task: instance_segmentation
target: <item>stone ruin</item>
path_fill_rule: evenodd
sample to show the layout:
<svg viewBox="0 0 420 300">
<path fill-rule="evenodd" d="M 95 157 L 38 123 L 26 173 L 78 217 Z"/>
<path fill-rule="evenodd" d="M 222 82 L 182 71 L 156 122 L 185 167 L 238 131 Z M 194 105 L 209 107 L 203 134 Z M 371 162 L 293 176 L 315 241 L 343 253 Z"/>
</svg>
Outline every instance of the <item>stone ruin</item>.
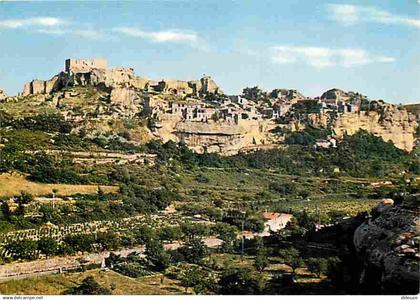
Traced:
<svg viewBox="0 0 420 300">
<path fill-rule="evenodd" d="M 88 73 L 92 71 L 94 69 L 107 69 L 107 61 L 104 59 L 100 58 L 97 58 L 93 59 L 66 59 L 65 64 L 65 72 L 70 73 Z"/>
<path fill-rule="evenodd" d="M 67 59 L 65 62 L 65 71 L 56 75 L 49 80 L 34 80 L 25 84 L 22 92 L 19 96 L 24 96 L 40 94 L 50 94 L 63 88 L 69 86 L 85 86 L 87 85 L 98 86 L 111 93 L 113 89 L 130 89 L 129 95 L 137 91 L 155 92 L 168 93 L 176 95 L 183 95 L 200 96 L 209 93 L 221 93 L 221 91 L 215 82 L 208 75 L 198 80 L 189 81 L 175 80 L 163 80 L 159 82 L 152 81 L 142 77 L 136 76 L 132 68 L 117 68 L 107 69 L 107 60 L 99 58 L 94 59 Z M 120 92 L 112 94 L 113 97 L 118 94 L 129 94 Z"/>
</svg>

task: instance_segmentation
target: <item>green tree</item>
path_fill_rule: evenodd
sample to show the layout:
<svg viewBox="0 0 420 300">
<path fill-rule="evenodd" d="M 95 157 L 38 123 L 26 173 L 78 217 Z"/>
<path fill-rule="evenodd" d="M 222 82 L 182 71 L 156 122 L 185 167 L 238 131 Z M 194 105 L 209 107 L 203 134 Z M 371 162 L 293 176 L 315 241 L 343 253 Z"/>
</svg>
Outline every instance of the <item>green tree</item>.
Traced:
<svg viewBox="0 0 420 300">
<path fill-rule="evenodd" d="M 44 237 L 39 240 L 38 241 L 38 250 L 47 257 L 55 255 L 58 253 L 59 246 L 57 242 L 52 238 L 46 237 Z"/>
<path fill-rule="evenodd" d="M 164 241 L 168 241 L 172 243 L 175 240 L 179 239 L 182 235 L 182 233 L 180 227 L 176 226 L 166 226 L 162 228 L 161 228 L 159 232 L 159 236 L 160 240 Z"/>
<path fill-rule="evenodd" d="M 112 293 L 109 289 L 102 286 L 97 282 L 95 280 L 92 276 L 87 276 L 82 282 L 79 286 L 71 288 L 65 291 L 65 294 L 72 295 L 111 295 Z"/>
<path fill-rule="evenodd" d="M 193 265 L 187 269 L 182 272 L 181 271 L 180 278 L 181 283 L 185 288 L 185 292 L 187 295 L 188 291 L 188 288 L 192 288 L 197 285 L 199 284 L 202 279 L 201 268 L 195 265 Z"/>
<path fill-rule="evenodd" d="M 118 236 L 114 233 L 107 232 L 105 233 L 101 233 L 97 234 L 96 241 L 96 243 L 100 244 L 104 250 L 109 250 L 113 251 L 118 250 L 121 246 L 121 240 L 119 236 Z"/>
<path fill-rule="evenodd" d="M 22 239 L 24 240 L 18 240 L 10 242 L 4 246 L 7 252 L 11 255 L 13 259 L 25 259 L 32 260 L 37 258 L 38 257 L 37 252 L 37 242 L 32 240 L 26 239 Z"/>
<path fill-rule="evenodd" d="M 154 270 L 159 271 L 164 271 L 170 264 L 170 256 L 165 250 L 163 246 L 162 242 L 156 239 L 153 239 L 146 242 L 146 248 L 145 252 L 146 258 L 148 261 L 152 266 Z"/>
<path fill-rule="evenodd" d="M 59 217 L 57 216 L 56 216 L 54 208 L 53 209 L 52 205 L 46 204 L 42 204 L 39 209 L 39 213 L 42 214 L 42 221 L 44 222 L 48 222 L 52 220 L 56 217 Z"/>
<path fill-rule="evenodd" d="M 182 247 L 178 249 L 180 253 L 182 253 L 188 262 L 197 264 L 200 263 L 203 258 L 208 255 L 208 248 L 201 239 L 195 238 L 187 241 Z"/>
<path fill-rule="evenodd" d="M 92 235 L 82 234 L 79 234 L 75 235 L 69 235 L 64 238 L 64 242 L 75 251 L 87 252 L 91 250 L 92 244 L 94 243 L 94 239 Z"/>
<path fill-rule="evenodd" d="M 20 205 L 20 204 L 25 205 L 31 203 L 34 199 L 34 197 L 29 193 L 22 191 L 20 195 L 15 199 L 16 203 Z"/>
<path fill-rule="evenodd" d="M 265 268 L 267 268 L 269 264 L 268 256 L 268 252 L 266 248 L 265 247 L 259 249 L 255 258 L 254 265 L 256 269 L 260 272 L 263 272 Z"/>
<path fill-rule="evenodd" d="M 328 271 L 328 260 L 324 258 L 311 258 L 307 260 L 306 264 L 309 271 L 317 275 L 317 277 L 319 277 L 324 274 Z"/>
<path fill-rule="evenodd" d="M 236 239 L 237 235 L 237 228 L 234 226 L 228 224 L 222 223 L 218 223 L 214 229 L 214 230 L 217 234 L 217 237 L 220 238 L 223 242 L 221 246 L 221 250 L 224 252 L 228 252 L 228 253 L 233 251 L 233 244 Z"/>
<path fill-rule="evenodd" d="M 247 87 L 243 89 L 242 94 L 242 95 L 245 99 L 257 102 L 265 98 L 266 97 L 266 93 L 264 92 L 256 86 L 254 87 Z"/>
<path fill-rule="evenodd" d="M 302 266 L 304 262 L 300 255 L 299 251 L 295 248 L 293 247 L 289 247 L 291 248 L 281 249 L 280 248 L 279 255 L 282 259 L 284 263 L 291 267 L 294 274 L 296 273 L 296 269 Z"/>
<path fill-rule="evenodd" d="M 261 274 L 257 273 L 249 268 L 229 268 L 224 271 L 221 276 L 218 282 L 219 289 L 219 293 L 223 295 L 258 295 L 263 291 L 264 287 L 264 282 Z"/>
<path fill-rule="evenodd" d="M 97 195 L 99 201 L 106 201 L 107 198 L 106 195 L 103 190 L 100 186 L 98 186 Z"/>
</svg>

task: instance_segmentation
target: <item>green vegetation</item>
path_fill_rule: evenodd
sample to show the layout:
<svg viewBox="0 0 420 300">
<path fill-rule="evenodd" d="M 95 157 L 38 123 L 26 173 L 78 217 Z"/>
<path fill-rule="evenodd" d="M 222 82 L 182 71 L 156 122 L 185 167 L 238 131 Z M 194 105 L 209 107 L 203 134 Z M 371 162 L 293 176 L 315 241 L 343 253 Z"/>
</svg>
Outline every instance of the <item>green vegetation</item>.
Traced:
<svg viewBox="0 0 420 300">
<path fill-rule="evenodd" d="M 340 224 L 357 216 L 363 220 L 380 199 L 417 191 L 418 185 L 414 179 L 419 170 L 417 153 L 409 154 L 373 135 L 363 131 L 346 137 L 334 148 L 314 149 L 316 139 L 325 139 L 331 134 L 330 130 L 307 127 L 305 131 L 297 133 L 285 132 L 287 147 L 226 157 L 211 153 L 195 154 L 183 143 L 151 141 L 141 146 L 131 143 L 133 121 L 125 120 L 117 134 L 87 136 L 85 132 L 71 131 L 75 126 L 51 110 L 37 116 L 25 116 L 19 120 L 7 117 L 9 129 L 0 129 L 7 142 L 1 150 L 0 172 L 22 179 L 16 186 L 25 186 L 1 198 L 0 228 L 3 263 L 50 258 L 56 256 L 83 255 L 90 252 L 113 251 L 132 248 L 137 250 L 127 256 L 112 253 L 105 262 L 111 274 L 81 278 L 61 286 L 60 293 L 79 294 L 113 294 L 119 289 L 103 281 L 108 277 L 119 282 L 126 276 L 139 285 L 146 282 L 148 291 L 160 292 L 156 286 L 165 286 L 165 281 L 171 282 L 171 292 L 203 294 L 275 294 L 303 292 L 316 293 L 318 288 L 326 292 L 348 291 L 350 285 L 346 278 L 353 272 L 348 257 L 336 253 L 345 238 Z M 68 154 L 48 150 L 80 151 L 85 150 L 152 153 L 157 155 L 156 165 L 77 165 Z M 285 228 L 264 238 L 241 239 L 244 234 L 256 234 L 264 231 L 266 220 L 261 216 L 264 211 L 294 214 Z M 244 95 L 251 101 L 263 101 L 268 96 L 256 88 L 244 89 Z M 294 108 L 303 113 L 315 112 L 320 108 L 312 102 L 302 101 Z M 329 241 L 322 240 L 318 225 L 327 225 Z M 70 184 L 76 192 L 64 193 L 64 184 Z M 28 183 L 45 188 L 35 191 L 26 187 Z M 207 101 L 218 101 L 219 97 L 209 97 Z M 207 240 L 216 241 L 214 245 L 206 245 Z M 144 246 L 144 253 L 135 252 Z"/>
<path fill-rule="evenodd" d="M 101 286 L 102 285 L 98 284 L 92 276 L 89 276 L 84 279 L 81 284 L 77 287 L 70 288 L 69 290 L 65 291 L 65 294 L 72 295 L 108 295 L 112 294 L 110 290 Z"/>
</svg>

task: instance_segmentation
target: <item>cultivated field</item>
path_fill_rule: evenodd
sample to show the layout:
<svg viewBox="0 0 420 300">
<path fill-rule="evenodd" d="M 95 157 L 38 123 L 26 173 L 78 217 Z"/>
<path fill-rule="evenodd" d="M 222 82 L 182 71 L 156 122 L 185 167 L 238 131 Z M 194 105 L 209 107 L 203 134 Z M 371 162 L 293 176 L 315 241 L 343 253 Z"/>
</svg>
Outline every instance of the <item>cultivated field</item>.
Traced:
<svg viewBox="0 0 420 300">
<path fill-rule="evenodd" d="M 82 185 L 60 184 L 50 184 L 38 183 L 27 180 L 24 176 L 16 173 L 11 174 L 9 173 L 0 174 L 0 197 L 9 197 L 19 195 L 21 191 L 24 191 L 36 196 L 51 194 L 54 189 L 58 190 L 57 196 L 68 196 L 76 194 L 89 194 L 96 193 L 98 189 L 98 185 Z M 101 188 L 105 193 L 116 192 L 119 188 L 115 186 L 101 186 Z"/>
</svg>

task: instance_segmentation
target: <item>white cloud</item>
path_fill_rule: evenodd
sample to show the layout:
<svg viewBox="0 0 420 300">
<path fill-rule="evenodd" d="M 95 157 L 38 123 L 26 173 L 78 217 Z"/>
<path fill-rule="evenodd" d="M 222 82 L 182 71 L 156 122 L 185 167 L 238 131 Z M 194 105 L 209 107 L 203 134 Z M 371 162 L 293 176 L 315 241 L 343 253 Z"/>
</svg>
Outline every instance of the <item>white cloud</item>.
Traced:
<svg viewBox="0 0 420 300">
<path fill-rule="evenodd" d="M 178 30 L 167 30 L 163 31 L 151 32 L 144 31 L 140 29 L 131 27 L 120 27 L 112 29 L 114 32 L 118 32 L 129 36 L 143 38 L 151 41 L 160 43 L 165 42 L 188 42 L 190 43 L 198 41 L 198 35 L 194 32 Z"/>
<path fill-rule="evenodd" d="M 353 48 L 338 49 L 319 47 L 307 47 L 285 46 L 271 47 L 271 58 L 274 63 L 283 64 L 287 64 L 300 63 L 309 65 L 318 68 L 323 68 L 337 66 L 346 67 L 350 67 L 364 65 L 372 63 L 390 63 L 395 61 L 395 59 L 391 57 L 381 56 L 376 56 L 372 55 L 363 49 Z"/>
<path fill-rule="evenodd" d="M 5 28 L 14 29 L 24 27 L 34 26 L 45 27 L 51 27 L 59 25 L 65 23 L 64 21 L 58 18 L 52 17 L 34 17 L 36 18 L 18 19 L 0 20 L 0 28 Z"/>
<path fill-rule="evenodd" d="M 73 35 L 78 36 L 83 38 L 96 39 L 104 37 L 104 34 L 98 31 L 90 29 L 65 29 L 67 30 L 61 29 L 40 29 L 35 32 L 45 34 L 58 36 L 69 35 Z"/>
<path fill-rule="evenodd" d="M 67 32 L 61 29 L 38 29 L 37 32 L 40 33 L 54 35 L 63 35 Z"/>
<path fill-rule="evenodd" d="M 388 24 L 403 25 L 413 27 L 420 28 L 420 19 L 404 16 L 393 14 L 387 11 L 373 7 L 358 6 L 354 5 L 344 4 L 327 4 L 327 11 L 330 19 L 336 22 L 340 23 L 344 25 L 352 25 L 356 24 L 360 22 L 371 22 L 383 24 Z"/>
</svg>

